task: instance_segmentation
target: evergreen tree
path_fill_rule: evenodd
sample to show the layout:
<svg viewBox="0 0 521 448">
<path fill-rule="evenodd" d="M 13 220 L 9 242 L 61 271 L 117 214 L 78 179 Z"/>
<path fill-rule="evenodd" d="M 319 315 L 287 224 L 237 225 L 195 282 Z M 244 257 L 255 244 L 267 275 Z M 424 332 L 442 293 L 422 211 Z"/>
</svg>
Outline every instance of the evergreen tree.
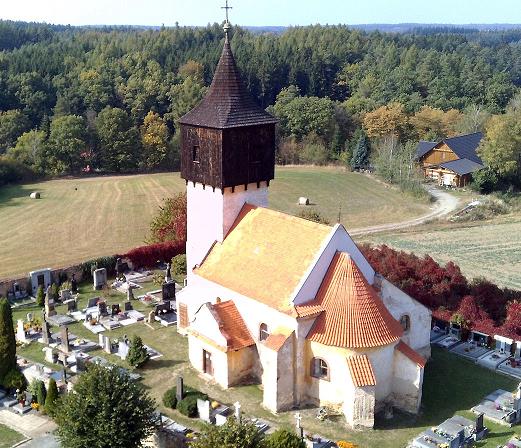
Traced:
<svg viewBox="0 0 521 448">
<path fill-rule="evenodd" d="M 127 373 L 115 368 L 111 369 L 96 365 L 90 365 L 85 373 L 81 375 L 72 392 L 64 397 L 56 409 L 55 420 L 58 426 L 57 432 L 61 445 L 65 448 L 137 448 L 142 446 L 142 441 L 152 434 L 156 422 L 155 409 L 155 404 L 141 384 L 132 381 Z"/>
<path fill-rule="evenodd" d="M 145 364 L 149 359 L 149 355 L 146 349 L 143 344 L 142 340 L 139 336 L 135 335 L 132 339 L 127 357 L 127 361 L 131 366 L 139 368 Z"/>
<path fill-rule="evenodd" d="M 16 344 L 11 307 L 7 299 L 3 298 L 0 298 L 0 385 L 3 381 L 8 373 L 17 369 L 16 358 Z"/>
<path fill-rule="evenodd" d="M 43 408 L 45 404 L 47 393 L 44 382 L 40 380 L 41 381 L 37 381 L 35 388 L 36 396 L 38 404 Z"/>
<path fill-rule="evenodd" d="M 39 307 L 44 307 L 45 303 L 45 293 L 43 288 L 44 287 L 40 285 L 37 290 L 36 298 L 36 302 Z"/>
<path fill-rule="evenodd" d="M 360 169 L 368 165 L 369 151 L 369 145 L 368 140 L 366 134 L 362 132 L 358 140 L 352 156 L 351 163 L 351 167 L 354 169 Z"/>
<path fill-rule="evenodd" d="M 284 429 L 280 429 L 266 437 L 265 443 L 267 448 L 305 448 L 306 446 L 305 442 L 295 433 Z"/>
<path fill-rule="evenodd" d="M 190 448 L 263 448 L 264 445 L 261 434 L 252 422 L 239 422 L 234 418 L 229 418 L 223 426 L 207 425 L 198 438 L 190 444 Z"/>
<path fill-rule="evenodd" d="M 54 417 L 59 397 L 59 393 L 57 387 L 55 379 L 51 377 L 49 381 L 49 387 L 45 399 L 45 409 L 46 413 L 52 417 Z"/>
</svg>

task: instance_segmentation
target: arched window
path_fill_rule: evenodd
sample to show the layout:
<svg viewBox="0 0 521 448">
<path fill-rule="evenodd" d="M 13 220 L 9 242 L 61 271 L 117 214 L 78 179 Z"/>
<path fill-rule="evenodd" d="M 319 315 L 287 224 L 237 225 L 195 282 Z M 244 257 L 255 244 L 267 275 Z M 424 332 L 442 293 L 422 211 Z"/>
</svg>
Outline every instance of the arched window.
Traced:
<svg viewBox="0 0 521 448">
<path fill-rule="evenodd" d="M 329 380 L 329 370 L 327 362 L 321 358 L 313 358 L 311 364 L 311 376 L 317 378 L 322 379 Z"/>
<path fill-rule="evenodd" d="M 259 341 L 265 341 L 269 336 L 269 332 L 267 324 L 263 323 L 261 323 L 259 329 Z"/>
<path fill-rule="evenodd" d="M 403 314 L 400 319 L 400 323 L 405 334 L 406 333 L 410 330 L 410 316 L 406 314 Z"/>
</svg>

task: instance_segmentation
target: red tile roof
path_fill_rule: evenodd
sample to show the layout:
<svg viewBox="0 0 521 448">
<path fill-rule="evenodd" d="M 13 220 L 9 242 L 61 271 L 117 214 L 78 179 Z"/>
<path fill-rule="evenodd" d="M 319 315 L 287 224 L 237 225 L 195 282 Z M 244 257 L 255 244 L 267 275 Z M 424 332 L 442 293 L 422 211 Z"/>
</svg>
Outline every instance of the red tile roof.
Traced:
<svg viewBox="0 0 521 448">
<path fill-rule="evenodd" d="M 326 310 L 317 318 L 307 337 L 309 340 L 332 346 L 351 348 L 364 348 L 382 346 L 397 341 L 403 333 L 402 327 L 391 315 L 372 286 L 368 284 L 365 278 L 354 262 L 347 253 L 337 252 L 332 261 L 315 299 L 306 305 L 321 306 Z"/>
<path fill-rule="evenodd" d="M 396 349 L 398 350 L 412 361 L 414 362 L 421 367 L 424 368 L 426 364 L 426 360 L 418 353 L 403 341 L 401 341 L 397 344 Z"/>
<path fill-rule="evenodd" d="M 301 305 L 295 306 L 295 310 L 297 317 L 302 318 L 313 316 L 315 316 L 319 314 L 324 311 L 324 308 L 320 305 L 313 305 L 303 304 L 305 305 Z"/>
<path fill-rule="evenodd" d="M 238 350 L 255 344 L 255 343 L 249 331 L 233 301 L 227 301 L 225 302 L 217 303 L 211 306 L 212 309 L 217 316 L 220 330 L 227 341 L 229 350 Z"/>
<path fill-rule="evenodd" d="M 268 347 L 276 351 L 279 351 L 287 340 L 290 338 L 293 333 L 293 330 L 285 329 L 279 329 L 274 332 L 268 336 L 264 343 Z"/>
<path fill-rule="evenodd" d="M 375 376 L 370 361 L 366 355 L 357 355 L 347 358 L 348 365 L 353 382 L 356 387 L 371 386 L 376 386 L 376 381 Z"/>
</svg>

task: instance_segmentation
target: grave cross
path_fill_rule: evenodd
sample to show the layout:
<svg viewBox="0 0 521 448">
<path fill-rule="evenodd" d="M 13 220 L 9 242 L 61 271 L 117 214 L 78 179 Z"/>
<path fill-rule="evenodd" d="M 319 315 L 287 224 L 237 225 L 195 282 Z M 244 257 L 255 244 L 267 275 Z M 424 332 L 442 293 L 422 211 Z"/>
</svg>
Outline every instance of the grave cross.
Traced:
<svg viewBox="0 0 521 448">
<path fill-rule="evenodd" d="M 296 426 L 299 430 L 301 427 L 301 423 L 302 417 L 300 413 L 298 411 L 295 415 L 296 422 Z"/>
</svg>

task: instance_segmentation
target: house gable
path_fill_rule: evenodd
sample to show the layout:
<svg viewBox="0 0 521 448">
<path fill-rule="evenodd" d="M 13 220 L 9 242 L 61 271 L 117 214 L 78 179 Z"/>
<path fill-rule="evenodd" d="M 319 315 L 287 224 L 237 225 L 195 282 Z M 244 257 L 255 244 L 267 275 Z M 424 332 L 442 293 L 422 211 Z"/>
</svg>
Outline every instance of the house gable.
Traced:
<svg viewBox="0 0 521 448">
<path fill-rule="evenodd" d="M 216 315 L 212 310 L 210 303 L 204 303 L 195 314 L 193 320 L 190 324 L 189 333 L 197 337 L 203 337 L 204 340 L 210 341 L 221 350 L 227 351 L 228 341 L 222 333 L 220 327 L 220 323 Z"/>
</svg>

